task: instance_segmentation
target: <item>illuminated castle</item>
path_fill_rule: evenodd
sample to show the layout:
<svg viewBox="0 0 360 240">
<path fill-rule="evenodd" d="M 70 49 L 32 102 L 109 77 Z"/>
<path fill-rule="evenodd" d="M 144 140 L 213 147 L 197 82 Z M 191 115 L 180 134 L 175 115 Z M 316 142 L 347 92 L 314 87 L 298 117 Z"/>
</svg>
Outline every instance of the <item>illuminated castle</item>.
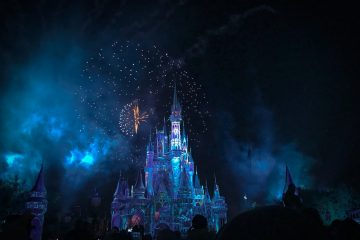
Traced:
<svg viewBox="0 0 360 240">
<path fill-rule="evenodd" d="M 194 170 L 194 162 L 188 147 L 188 139 L 183 125 L 181 130 L 182 115 L 181 114 L 181 107 L 177 98 L 176 89 L 174 89 L 174 94 L 170 117 L 171 127 L 171 132 L 168 136 L 167 132 L 165 119 L 162 131 L 157 129 L 154 144 L 150 136 L 146 151 L 146 163 L 144 168 L 145 176 L 145 181 L 143 181 L 143 172 L 139 171 L 136 184 L 130 188 L 126 180 L 120 177 L 115 191 L 111 209 L 112 220 L 111 225 L 120 229 L 126 229 L 138 224 L 144 225 L 146 232 L 155 233 L 156 229 L 164 227 L 169 227 L 173 230 L 178 230 L 184 233 L 188 230 L 191 225 L 191 220 L 195 214 L 203 214 L 208 220 L 209 228 L 213 230 L 218 231 L 227 220 L 227 207 L 224 197 L 220 196 L 219 187 L 215 181 L 213 198 L 211 199 L 206 183 L 205 187 L 200 184 L 199 178 L 196 170 Z"/>
</svg>

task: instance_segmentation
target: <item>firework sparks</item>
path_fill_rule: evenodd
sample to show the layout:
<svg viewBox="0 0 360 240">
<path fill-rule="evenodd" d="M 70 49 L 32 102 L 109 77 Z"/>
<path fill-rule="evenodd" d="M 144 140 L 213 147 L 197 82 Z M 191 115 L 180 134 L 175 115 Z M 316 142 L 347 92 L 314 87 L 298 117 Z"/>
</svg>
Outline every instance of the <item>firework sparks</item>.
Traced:
<svg viewBox="0 0 360 240">
<path fill-rule="evenodd" d="M 176 81 L 178 93 L 184 110 L 183 118 L 189 135 L 189 139 L 195 146 L 199 143 L 201 134 L 207 132 L 207 120 L 210 116 L 207 106 L 208 102 L 202 86 L 184 69 L 185 63 L 181 60 L 175 60 L 156 46 L 146 47 L 130 42 L 113 42 L 110 46 L 99 49 L 96 55 L 86 61 L 82 75 L 83 82 L 76 93 L 84 107 L 88 109 L 85 114 L 93 120 L 94 127 L 104 129 L 109 135 L 116 135 L 119 129 L 113 123 L 118 121 L 120 113 L 120 128 L 122 133 L 129 136 L 136 134 L 135 128 L 138 132 L 142 117 L 139 110 L 139 118 L 134 118 L 133 103 L 122 105 L 128 103 L 134 99 L 138 99 L 145 103 L 148 109 L 156 110 L 156 114 L 145 117 L 150 125 L 156 125 L 160 119 L 169 115 L 173 87 Z M 81 118 L 83 113 L 79 110 L 77 117 Z M 135 125 L 132 119 L 137 119 L 140 123 Z M 195 116 L 198 121 L 191 121 Z M 123 106 L 119 108 L 119 103 Z"/>
<path fill-rule="evenodd" d="M 146 122 L 146 119 L 150 116 L 146 113 L 148 112 L 141 113 L 137 101 L 136 102 L 134 105 L 132 110 L 133 110 L 134 128 L 134 130 L 136 134 L 138 133 L 138 129 L 141 122 Z"/>
<path fill-rule="evenodd" d="M 123 133 L 128 136 L 133 136 L 138 133 L 139 127 L 141 123 L 145 122 L 149 118 L 149 114 L 146 112 L 141 112 L 140 109 L 139 105 L 138 100 L 135 100 L 125 105 L 124 105 L 120 113 L 119 124 L 119 126 L 122 132 Z"/>
</svg>

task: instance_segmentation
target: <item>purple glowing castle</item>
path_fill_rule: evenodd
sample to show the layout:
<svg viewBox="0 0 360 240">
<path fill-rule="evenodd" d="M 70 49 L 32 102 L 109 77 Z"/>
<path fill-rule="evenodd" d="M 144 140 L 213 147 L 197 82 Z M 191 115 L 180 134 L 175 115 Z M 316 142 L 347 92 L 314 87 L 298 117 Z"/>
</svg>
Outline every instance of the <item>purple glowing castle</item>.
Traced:
<svg viewBox="0 0 360 240">
<path fill-rule="evenodd" d="M 130 228 L 134 225 L 140 224 L 144 225 L 146 232 L 155 233 L 156 229 L 166 227 L 183 232 L 187 231 L 191 225 L 192 217 L 196 214 L 203 214 L 208 220 L 210 229 L 218 231 L 227 220 L 227 207 L 224 197 L 220 196 L 219 187 L 215 180 L 215 184 L 213 198 L 211 199 L 206 183 L 205 188 L 200 183 L 198 175 L 194 167 L 194 162 L 188 147 L 188 139 L 184 127 L 180 128 L 182 119 L 181 111 L 181 107 L 178 100 L 175 87 L 170 117 L 171 127 L 171 132 L 168 136 L 166 129 L 166 123 L 164 119 L 163 129 L 156 131 L 155 145 L 150 137 L 146 152 L 146 162 L 144 170 L 145 174 L 145 182 L 144 184 L 142 171 L 139 171 L 136 184 L 130 188 L 126 180 L 120 177 L 115 191 L 111 209 L 112 220 L 111 225 L 120 229 Z"/>
</svg>

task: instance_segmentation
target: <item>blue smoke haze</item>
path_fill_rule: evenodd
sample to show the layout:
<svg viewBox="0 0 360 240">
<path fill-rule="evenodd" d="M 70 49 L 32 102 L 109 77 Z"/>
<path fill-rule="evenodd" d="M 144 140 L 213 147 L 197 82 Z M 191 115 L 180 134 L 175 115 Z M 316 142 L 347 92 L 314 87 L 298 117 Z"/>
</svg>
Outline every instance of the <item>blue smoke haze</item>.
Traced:
<svg viewBox="0 0 360 240">
<path fill-rule="evenodd" d="M 1 119 L 3 132 L 2 143 L 0 147 L 1 158 L 0 163 L 0 178 L 5 180 L 11 179 L 16 175 L 23 181 L 26 189 L 30 189 L 43 161 L 46 169 L 55 169 L 60 179 L 53 179 L 61 188 L 61 193 L 68 196 L 89 181 L 97 174 L 107 175 L 118 172 L 120 168 L 126 166 L 127 162 L 121 161 L 127 153 L 128 141 L 120 134 L 110 135 L 94 124 L 87 109 L 81 105 L 75 93 L 81 83 L 80 73 L 84 59 L 83 55 L 76 47 L 68 48 L 68 44 L 50 39 L 47 45 L 40 48 L 37 52 L 36 57 L 32 57 L 23 65 L 15 67 L 6 74 L 8 87 L 6 93 L 1 97 L 2 111 Z M 117 120 L 112 127 L 117 128 Z M 46 176 L 48 180 L 53 176 Z M 48 185 L 55 184 L 48 181 Z M 80 113 L 84 117 L 79 117 Z"/>
<path fill-rule="evenodd" d="M 232 176 L 232 181 L 236 183 L 236 191 L 239 199 L 246 195 L 248 202 L 256 202 L 262 204 L 266 204 L 273 203 L 281 199 L 282 194 L 285 182 L 285 169 L 286 163 L 289 167 L 294 181 L 298 187 L 307 188 L 313 187 L 314 178 L 311 175 L 310 170 L 315 163 L 315 159 L 302 153 L 298 148 L 295 142 L 284 143 L 278 142 L 274 133 L 273 120 L 273 113 L 261 104 L 256 104 L 251 111 L 252 112 L 248 118 L 252 120 L 252 133 L 255 135 L 253 141 L 247 141 L 242 138 L 238 138 L 232 135 L 234 128 L 240 127 L 234 121 L 231 113 L 225 113 L 221 114 L 221 128 L 226 130 L 222 134 L 224 155 L 225 161 L 229 169 Z M 245 206 L 243 202 L 239 201 L 232 207 L 238 209 L 243 209 Z M 222 125 L 226 122 L 226 126 Z M 233 185 L 231 185 L 234 191 Z"/>
</svg>

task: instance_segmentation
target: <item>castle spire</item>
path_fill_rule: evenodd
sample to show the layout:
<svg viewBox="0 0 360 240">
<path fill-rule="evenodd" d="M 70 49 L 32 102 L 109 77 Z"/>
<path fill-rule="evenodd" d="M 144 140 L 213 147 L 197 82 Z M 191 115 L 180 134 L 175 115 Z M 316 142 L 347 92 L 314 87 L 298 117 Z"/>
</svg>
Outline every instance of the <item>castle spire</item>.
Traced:
<svg viewBox="0 0 360 240">
<path fill-rule="evenodd" d="M 149 139 L 147 147 L 147 152 L 153 152 L 154 151 L 154 147 L 152 142 L 151 133 L 151 129 L 150 127 L 149 135 Z"/>
<path fill-rule="evenodd" d="M 214 181 L 215 179 L 214 184 L 214 196 L 213 194 L 214 198 L 215 199 L 216 199 L 220 197 L 219 187 L 217 183 L 216 176 L 214 173 Z"/>
<path fill-rule="evenodd" d="M 182 135 L 183 141 L 186 141 L 186 136 L 185 127 L 184 120 L 182 123 L 183 127 L 182 125 L 183 129 L 182 130 Z"/>
<path fill-rule="evenodd" d="M 164 136 L 167 136 L 166 125 L 166 120 L 164 116 L 163 123 L 163 128 Z"/>
<path fill-rule="evenodd" d="M 175 82 L 174 88 L 173 97 L 172 112 L 176 112 L 180 111 L 181 113 L 181 108 L 180 104 L 178 100 L 176 88 L 176 84 Z"/>
<path fill-rule="evenodd" d="M 182 119 L 181 112 L 181 107 L 177 98 L 176 88 L 175 84 L 174 90 L 173 105 L 172 105 L 170 118 L 171 124 L 171 139 L 170 137 L 171 150 L 181 150 L 181 134 L 180 123 Z"/>
<path fill-rule="evenodd" d="M 137 198 L 144 198 L 145 194 L 145 187 L 143 181 L 142 175 L 142 171 L 140 170 L 139 169 L 137 181 L 134 188 L 134 197 Z"/>
<path fill-rule="evenodd" d="M 114 198 L 120 198 L 124 196 L 124 189 L 122 187 L 122 179 L 121 172 L 120 170 L 119 178 L 118 180 L 116 189 L 114 193 Z"/>
<path fill-rule="evenodd" d="M 285 178 L 285 183 L 283 191 L 283 193 L 284 195 L 287 190 L 289 185 L 294 184 L 290 171 L 287 164 L 286 163 Z"/>
<path fill-rule="evenodd" d="M 195 177 L 194 182 L 194 188 L 201 188 L 200 182 L 198 174 L 197 169 L 195 169 L 195 174 L 194 179 Z"/>
<path fill-rule="evenodd" d="M 207 180 L 206 179 L 205 186 L 205 197 L 204 201 L 207 203 L 211 202 L 211 200 L 208 188 Z"/>
<path fill-rule="evenodd" d="M 46 193 L 46 190 L 44 182 L 43 166 L 43 162 L 41 165 L 41 168 L 38 175 L 35 183 L 31 191 L 32 192 L 42 192 Z"/>
</svg>

